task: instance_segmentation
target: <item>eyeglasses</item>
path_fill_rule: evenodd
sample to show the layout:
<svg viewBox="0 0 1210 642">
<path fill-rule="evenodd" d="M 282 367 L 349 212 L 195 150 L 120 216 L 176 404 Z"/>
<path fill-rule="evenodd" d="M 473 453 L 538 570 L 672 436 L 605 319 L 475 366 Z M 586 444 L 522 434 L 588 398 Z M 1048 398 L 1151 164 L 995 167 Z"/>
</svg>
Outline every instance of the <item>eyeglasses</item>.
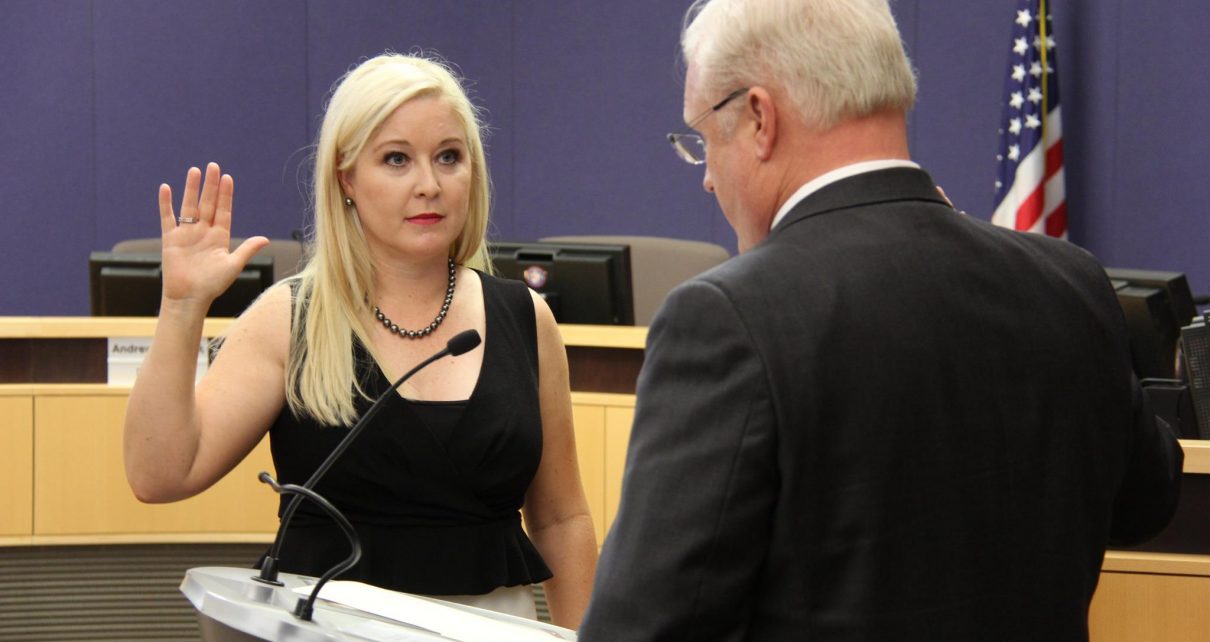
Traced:
<svg viewBox="0 0 1210 642">
<path fill-rule="evenodd" d="M 721 109 L 735 98 L 745 94 L 750 88 L 744 87 L 732 92 L 699 116 L 695 118 L 689 123 L 685 132 L 681 133 L 670 133 L 666 135 L 674 150 L 681 159 L 693 165 L 700 165 L 705 163 L 706 144 L 700 135 L 690 132 L 707 117 Z"/>
</svg>

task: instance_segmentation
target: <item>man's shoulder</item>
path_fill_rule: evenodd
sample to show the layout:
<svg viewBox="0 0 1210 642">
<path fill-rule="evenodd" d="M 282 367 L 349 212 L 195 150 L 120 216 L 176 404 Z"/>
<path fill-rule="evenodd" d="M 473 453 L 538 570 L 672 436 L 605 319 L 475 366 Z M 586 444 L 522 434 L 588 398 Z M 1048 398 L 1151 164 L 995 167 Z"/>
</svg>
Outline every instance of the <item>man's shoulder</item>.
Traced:
<svg viewBox="0 0 1210 642">
<path fill-rule="evenodd" d="M 768 275 L 777 270 L 778 258 L 782 251 L 777 248 L 761 244 L 756 247 L 732 257 L 683 283 L 681 287 L 697 287 L 706 286 L 726 293 L 736 290 L 745 290 L 758 289 L 768 281 Z"/>
<path fill-rule="evenodd" d="M 1099 278 L 1104 276 L 1104 270 L 1097 258 L 1089 251 L 1067 240 L 1034 233 L 1026 233 L 995 226 L 986 222 L 982 222 L 986 229 L 1000 236 L 1004 244 L 1017 246 L 1055 266 L 1084 273 Z"/>
<path fill-rule="evenodd" d="M 675 307 L 680 316 L 691 320 L 697 314 L 718 313 L 720 305 L 729 308 L 741 318 L 751 322 L 777 298 L 779 292 L 785 292 L 801 270 L 795 266 L 794 252 L 786 248 L 765 244 L 761 244 L 683 282 L 669 293 L 662 308 Z"/>
</svg>

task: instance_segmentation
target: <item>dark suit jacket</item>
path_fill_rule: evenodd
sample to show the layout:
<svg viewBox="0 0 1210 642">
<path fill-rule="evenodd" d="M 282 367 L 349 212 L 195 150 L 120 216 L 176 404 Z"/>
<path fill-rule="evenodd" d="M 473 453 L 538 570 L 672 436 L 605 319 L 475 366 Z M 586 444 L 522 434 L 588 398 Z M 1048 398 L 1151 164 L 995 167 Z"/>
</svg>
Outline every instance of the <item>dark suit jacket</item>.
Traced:
<svg viewBox="0 0 1210 642">
<path fill-rule="evenodd" d="M 619 513 L 606 540 L 591 604 L 580 633 L 581 642 L 648 640 L 1085 640 L 1086 618 L 1107 541 L 1145 539 L 1167 524 L 1178 492 L 1181 453 L 1171 433 L 1140 419 L 1123 317 L 1103 270 L 1090 255 L 1070 243 L 1001 229 L 958 213 L 942 201 L 925 171 L 893 169 L 858 175 L 827 186 L 795 207 L 763 243 L 674 291 L 650 328 Z"/>
</svg>

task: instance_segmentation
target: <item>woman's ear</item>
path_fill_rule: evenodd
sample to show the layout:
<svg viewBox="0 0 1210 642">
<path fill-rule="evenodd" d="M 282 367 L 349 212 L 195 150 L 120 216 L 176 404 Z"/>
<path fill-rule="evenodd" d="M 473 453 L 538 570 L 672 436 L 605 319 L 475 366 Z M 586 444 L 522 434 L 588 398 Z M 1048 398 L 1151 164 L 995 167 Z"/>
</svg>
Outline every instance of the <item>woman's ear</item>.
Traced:
<svg viewBox="0 0 1210 642">
<path fill-rule="evenodd" d="M 345 198 L 352 198 L 354 197 L 351 181 L 349 180 L 351 172 L 342 170 L 337 170 L 337 174 L 338 182 Z"/>
</svg>

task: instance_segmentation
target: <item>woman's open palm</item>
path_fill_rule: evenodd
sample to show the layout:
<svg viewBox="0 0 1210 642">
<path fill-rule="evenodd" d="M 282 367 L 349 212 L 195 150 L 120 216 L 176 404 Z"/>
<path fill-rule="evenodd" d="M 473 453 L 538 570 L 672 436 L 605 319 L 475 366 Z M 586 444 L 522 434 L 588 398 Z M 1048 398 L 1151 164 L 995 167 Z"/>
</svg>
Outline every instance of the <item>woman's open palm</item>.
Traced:
<svg viewBox="0 0 1210 642">
<path fill-rule="evenodd" d="M 181 205 L 179 222 L 173 210 L 171 187 L 165 184 L 160 185 L 158 197 L 162 236 L 163 296 L 166 300 L 197 303 L 206 307 L 229 287 L 249 260 L 269 242 L 264 236 L 250 237 L 234 250 L 229 250 L 234 183 L 231 175 L 221 175 L 219 165 L 209 162 L 203 182 L 201 170 L 195 167 L 188 169 Z"/>
</svg>

